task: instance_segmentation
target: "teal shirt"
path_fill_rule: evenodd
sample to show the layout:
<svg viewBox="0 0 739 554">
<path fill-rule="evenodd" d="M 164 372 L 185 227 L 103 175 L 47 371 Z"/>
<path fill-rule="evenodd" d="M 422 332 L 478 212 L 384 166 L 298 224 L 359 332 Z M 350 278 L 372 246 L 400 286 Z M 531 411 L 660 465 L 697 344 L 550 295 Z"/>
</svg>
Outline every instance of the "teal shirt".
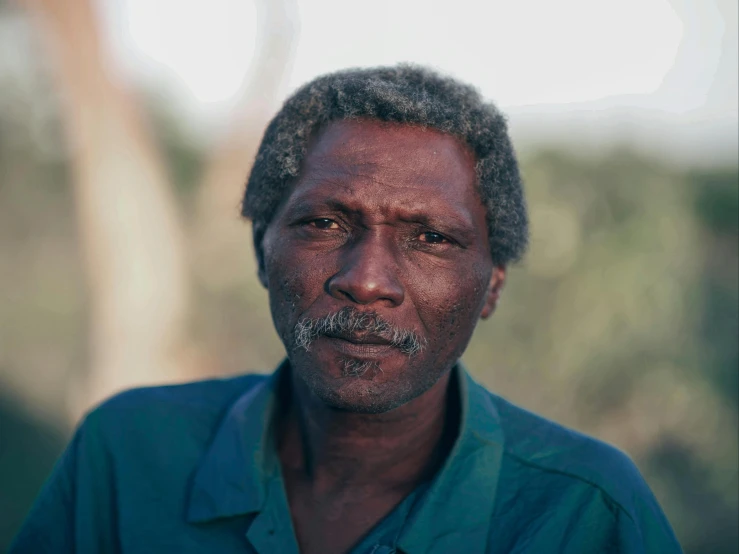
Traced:
<svg viewBox="0 0 739 554">
<path fill-rule="evenodd" d="M 87 415 L 50 477 L 10 550 L 10 554 L 77 553 L 188 553 L 299 554 L 271 429 L 275 409 L 277 376 L 288 369 L 285 363 L 271 376 L 250 375 L 181 385 L 130 390 L 109 400 Z M 352 549 L 351 554 L 443 554 L 652 553 L 669 554 L 682 552 L 666 519 L 635 465 L 621 451 L 516 407 L 475 383 L 461 366 L 456 369 L 461 408 L 459 433 L 449 456 L 433 480 L 418 487 Z"/>
</svg>

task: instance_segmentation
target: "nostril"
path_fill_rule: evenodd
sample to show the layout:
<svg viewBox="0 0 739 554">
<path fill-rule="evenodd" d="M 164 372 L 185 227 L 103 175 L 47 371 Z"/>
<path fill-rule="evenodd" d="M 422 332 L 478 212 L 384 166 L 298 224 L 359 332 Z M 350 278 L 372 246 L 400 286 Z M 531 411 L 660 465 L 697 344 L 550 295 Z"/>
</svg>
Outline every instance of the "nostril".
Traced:
<svg viewBox="0 0 739 554">
<path fill-rule="evenodd" d="M 340 290 L 339 292 L 348 300 L 354 303 L 358 303 L 357 299 L 349 292 L 345 290 Z"/>
</svg>

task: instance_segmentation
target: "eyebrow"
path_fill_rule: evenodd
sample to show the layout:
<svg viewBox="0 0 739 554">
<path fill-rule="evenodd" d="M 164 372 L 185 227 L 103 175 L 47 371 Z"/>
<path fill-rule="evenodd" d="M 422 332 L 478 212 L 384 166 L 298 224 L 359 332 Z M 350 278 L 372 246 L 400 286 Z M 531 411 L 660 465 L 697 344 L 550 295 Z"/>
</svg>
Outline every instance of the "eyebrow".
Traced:
<svg viewBox="0 0 739 554">
<path fill-rule="evenodd" d="M 478 234 L 470 218 L 456 212 L 448 213 L 442 217 L 432 216 L 425 212 L 415 211 L 408 208 L 403 208 L 398 219 L 403 222 L 419 224 L 434 229 L 452 234 L 461 240 L 472 241 Z M 286 208 L 286 212 L 290 218 L 300 218 L 309 216 L 318 210 L 323 210 L 361 217 L 363 211 L 352 207 L 338 198 L 326 198 L 318 200 L 311 199 L 309 194 L 307 198 L 298 196 L 292 200 Z"/>
</svg>

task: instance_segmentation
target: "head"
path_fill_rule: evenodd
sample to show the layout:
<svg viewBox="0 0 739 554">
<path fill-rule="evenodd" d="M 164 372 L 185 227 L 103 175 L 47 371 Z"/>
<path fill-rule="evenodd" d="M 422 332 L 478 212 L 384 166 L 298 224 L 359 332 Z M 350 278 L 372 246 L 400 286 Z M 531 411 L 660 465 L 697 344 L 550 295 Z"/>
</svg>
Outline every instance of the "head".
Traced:
<svg viewBox="0 0 739 554">
<path fill-rule="evenodd" d="M 322 401 L 338 410 L 378 413 L 391 410 L 425 393 L 448 372 L 464 351 L 478 320 L 492 315 L 505 280 L 506 266 L 523 255 L 527 241 L 527 218 L 518 167 L 502 115 L 490 104 L 486 104 L 474 89 L 424 69 L 404 67 L 352 70 L 322 77 L 305 86 L 289 99 L 267 128 L 246 188 L 242 213 L 253 221 L 260 280 L 268 290 L 274 323 L 288 353 L 295 376 Z"/>
</svg>

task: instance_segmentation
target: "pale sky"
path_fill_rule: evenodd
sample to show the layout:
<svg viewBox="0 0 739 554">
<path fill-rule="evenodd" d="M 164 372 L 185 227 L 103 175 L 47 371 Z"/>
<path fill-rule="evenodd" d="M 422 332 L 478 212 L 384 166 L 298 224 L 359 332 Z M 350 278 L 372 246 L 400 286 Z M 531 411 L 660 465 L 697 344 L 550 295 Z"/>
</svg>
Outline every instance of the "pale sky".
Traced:
<svg viewBox="0 0 739 554">
<path fill-rule="evenodd" d="M 294 11 L 297 34 L 292 70 L 280 100 L 299 85 L 320 74 L 345 67 L 393 64 L 404 60 L 431 65 L 477 86 L 487 98 L 514 114 L 563 112 L 580 109 L 629 108 L 681 120 L 737 118 L 736 83 L 736 0 L 380 0 L 359 3 L 345 0 L 297 0 Z M 100 0 L 117 58 L 131 76 L 165 85 L 195 118 L 212 118 L 226 112 L 245 76 L 255 49 L 258 13 L 252 0 Z"/>
</svg>

